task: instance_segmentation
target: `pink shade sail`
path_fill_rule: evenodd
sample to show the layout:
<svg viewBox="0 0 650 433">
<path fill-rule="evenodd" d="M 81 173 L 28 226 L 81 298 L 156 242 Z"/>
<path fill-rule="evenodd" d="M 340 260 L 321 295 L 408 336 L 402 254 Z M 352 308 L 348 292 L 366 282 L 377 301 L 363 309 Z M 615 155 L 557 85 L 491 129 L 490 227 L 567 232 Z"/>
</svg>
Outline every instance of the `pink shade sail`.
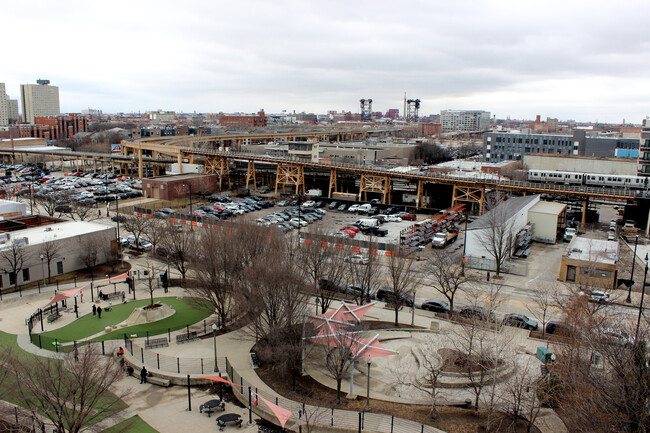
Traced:
<svg viewBox="0 0 650 433">
<path fill-rule="evenodd" d="M 217 382 L 220 382 L 235 386 L 237 386 L 241 388 L 243 388 L 241 385 L 234 383 L 223 378 L 218 376 L 204 376 L 199 378 L 204 379 L 205 379 Z"/>
<path fill-rule="evenodd" d="M 106 283 L 110 283 L 119 282 L 126 279 L 128 276 L 127 272 L 122 274 L 108 278 L 109 279 L 98 280 L 93 283 L 96 285 Z"/>
<path fill-rule="evenodd" d="M 355 344 L 351 348 L 353 355 L 356 359 L 363 359 L 383 356 L 387 356 L 397 354 L 395 351 L 384 348 L 378 340 L 378 335 L 370 339 L 364 338 L 355 341 Z"/>
<path fill-rule="evenodd" d="M 79 287 L 72 289 L 57 292 L 54 297 L 46 306 L 46 307 L 60 301 L 76 296 L 79 292 L 85 288 L 85 286 L 81 286 L 83 287 Z"/>
<path fill-rule="evenodd" d="M 269 407 L 280 423 L 283 428 L 287 421 L 291 416 L 293 412 L 289 410 L 276 405 L 272 403 L 258 394 L 255 395 Z"/>
</svg>

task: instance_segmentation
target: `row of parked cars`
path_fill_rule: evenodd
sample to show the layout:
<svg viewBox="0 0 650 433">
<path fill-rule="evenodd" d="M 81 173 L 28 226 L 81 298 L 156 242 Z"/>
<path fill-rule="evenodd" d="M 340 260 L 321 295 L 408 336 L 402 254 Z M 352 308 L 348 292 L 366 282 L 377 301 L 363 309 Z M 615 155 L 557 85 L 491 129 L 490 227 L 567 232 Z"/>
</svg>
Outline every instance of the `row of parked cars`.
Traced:
<svg viewBox="0 0 650 433">
<path fill-rule="evenodd" d="M 204 205 L 198 204 L 196 208 L 190 213 L 190 216 L 198 217 L 215 222 L 262 209 L 275 206 L 275 202 L 271 200 L 264 200 L 260 197 L 248 197 L 244 199 L 233 201 L 229 196 L 213 196 L 208 198 L 212 205 Z M 152 214 L 154 218 L 166 219 L 177 212 L 170 208 L 162 208 Z"/>
<path fill-rule="evenodd" d="M 326 210 L 317 208 L 305 208 L 297 206 L 270 214 L 255 220 L 255 223 L 264 226 L 274 226 L 281 231 L 286 231 L 305 226 L 322 219 L 327 212 Z"/>
</svg>

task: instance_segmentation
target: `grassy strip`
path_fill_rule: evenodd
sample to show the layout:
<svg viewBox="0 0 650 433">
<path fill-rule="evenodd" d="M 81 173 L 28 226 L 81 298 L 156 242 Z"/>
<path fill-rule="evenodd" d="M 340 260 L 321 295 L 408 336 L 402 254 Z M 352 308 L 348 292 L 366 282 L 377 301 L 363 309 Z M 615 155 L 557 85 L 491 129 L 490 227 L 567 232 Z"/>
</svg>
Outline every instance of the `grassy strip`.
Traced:
<svg viewBox="0 0 650 433">
<path fill-rule="evenodd" d="M 102 433 L 118 433 L 122 432 L 137 433 L 159 433 L 138 416 L 136 415 L 110 428 L 103 431 Z"/>
<path fill-rule="evenodd" d="M 36 356 L 22 350 L 17 343 L 17 336 L 12 334 L 5 333 L 0 331 L 0 350 L 5 351 L 9 351 L 22 360 L 27 361 L 31 358 L 36 358 Z M 9 373 L 0 384 L 0 398 L 9 402 L 20 406 L 21 402 L 17 399 L 17 395 L 16 391 L 17 387 L 16 379 Z M 125 409 L 128 405 L 120 399 L 107 411 L 93 421 L 98 422 L 112 415 Z M 106 397 L 106 401 L 111 400 L 116 396 L 112 395 Z M 101 400 L 98 410 L 101 410 Z M 55 360 L 55 362 L 63 362 L 60 360 Z"/>
<path fill-rule="evenodd" d="M 154 299 L 155 301 L 164 303 L 170 306 L 175 310 L 175 314 L 165 319 L 152 323 L 120 328 L 113 332 L 96 337 L 93 341 L 109 340 L 122 338 L 124 333 L 128 335 L 136 334 L 143 337 L 148 330 L 151 335 L 165 333 L 169 328 L 173 331 L 198 322 L 209 316 L 208 310 L 197 308 L 196 299 L 188 298 L 179 299 L 172 297 Z M 127 319 L 135 307 L 141 307 L 149 304 L 150 300 L 146 299 L 113 305 L 112 311 L 103 313 L 101 318 L 88 314 L 61 328 L 40 334 L 42 337 L 48 340 L 58 339 L 61 343 L 81 340 L 104 330 L 105 327 L 116 325 Z"/>
</svg>

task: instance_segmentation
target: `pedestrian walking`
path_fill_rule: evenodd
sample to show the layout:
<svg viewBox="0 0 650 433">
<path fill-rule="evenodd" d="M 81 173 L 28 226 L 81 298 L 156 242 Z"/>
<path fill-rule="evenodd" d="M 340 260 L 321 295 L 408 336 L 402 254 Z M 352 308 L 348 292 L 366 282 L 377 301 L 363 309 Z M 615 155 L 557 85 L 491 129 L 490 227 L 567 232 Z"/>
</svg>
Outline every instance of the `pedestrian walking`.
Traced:
<svg viewBox="0 0 650 433">
<path fill-rule="evenodd" d="M 93 304 L 92 308 L 92 312 L 93 316 L 95 316 L 97 311 L 97 308 L 95 304 Z"/>
<path fill-rule="evenodd" d="M 83 291 L 80 291 L 80 295 L 81 303 L 83 303 Z"/>
<path fill-rule="evenodd" d="M 124 303 L 126 302 L 125 297 L 125 293 L 126 292 L 122 291 L 122 302 Z"/>
<path fill-rule="evenodd" d="M 146 383 L 148 372 L 143 364 L 140 374 L 141 382 L 139 383 L 143 384 Z"/>
<path fill-rule="evenodd" d="M 78 348 L 75 344 L 73 351 L 74 360 L 77 361 L 79 361 L 79 353 Z"/>
<path fill-rule="evenodd" d="M 98 306 L 97 311 L 98 319 L 102 319 L 101 318 L 102 309 L 101 306 Z"/>
</svg>

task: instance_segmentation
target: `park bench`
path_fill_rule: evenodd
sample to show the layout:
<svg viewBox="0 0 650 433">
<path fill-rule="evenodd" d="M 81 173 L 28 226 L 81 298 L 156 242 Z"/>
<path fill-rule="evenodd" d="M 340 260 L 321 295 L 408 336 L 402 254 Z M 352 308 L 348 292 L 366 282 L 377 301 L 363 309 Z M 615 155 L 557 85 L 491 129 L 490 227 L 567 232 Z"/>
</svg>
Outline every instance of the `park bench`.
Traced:
<svg viewBox="0 0 650 433">
<path fill-rule="evenodd" d="M 198 333 L 194 331 L 188 333 L 184 333 L 176 335 L 176 343 L 178 344 L 188 342 L 193 340 L 197 338 L 198 337 Z"/>
<path fill-rule="evenodd" d="M 256 368 L 260 366 L 259 358 L 256 352 L 250 352 L 250 357 L 254 368 Z"/>
<path fill-rule="evenodd" d="M 115 292 L 113 293 L 107 293 L 103 294 L 103 300 L 110 300 L 116 298 L 121 298 L 122 296 L 122 292 Z"/>
<path fill-rule="evenodd" d="M 149 349 L 150 348 L 162 347 L 165 346 L 165 347 L 169 345 L 168 340 L 167 338 L 152 338 L 154 339 L 149 339 L 145 341 L 145 348 Z"/>
<path fill-rule="evenodd" d="M 58 313 L 54 313 L 47 316 L 47 322 L 49 323 L 53 322 L 62 317 L 62 315 Z"/>
</svg>

